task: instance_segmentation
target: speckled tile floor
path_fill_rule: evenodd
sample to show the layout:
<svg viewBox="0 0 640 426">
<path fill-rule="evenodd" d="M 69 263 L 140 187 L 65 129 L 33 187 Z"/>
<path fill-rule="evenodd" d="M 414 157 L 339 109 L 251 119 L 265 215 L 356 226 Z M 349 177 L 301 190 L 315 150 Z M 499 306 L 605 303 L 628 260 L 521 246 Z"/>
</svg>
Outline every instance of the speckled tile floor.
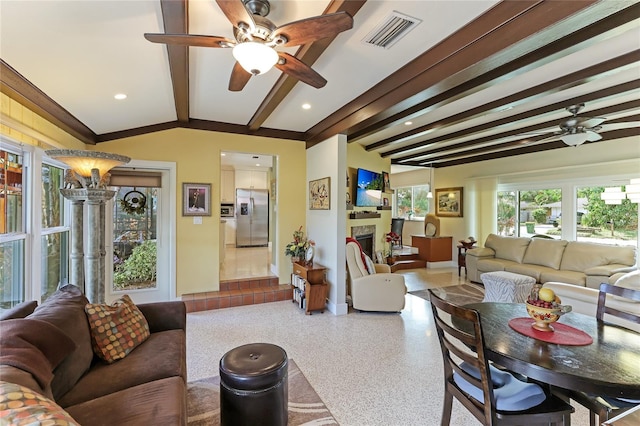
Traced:
<svg viewBox="0 0 640 426">
<path fill-rule="evenodd" d="M 218 362 L 224 354 L 235 347 L 252 342 L 268 342 L 281 346 L 297 364 L 340 424 L 344 426 L 383 425 L 440 425 L 443 392 L 441 355 L 428 302 L 407 293 L 405 309 L 400 314 L 374 313 L 353 313 L 343 316 L 335 316 L 328 312 L 306 315 L 289 301 L 237 307 L 188 314 L 187 341 L 188 379 L 193 380 L 218 375 Z M 465 283 L 464 277 L 458 279 L 457 268 L 402 270 L 409 291 Z M 454 401 L 451 425 L 467 426 L 480 424 L 462 405 Z M 587 410 L 577 406 L 572 421 L 573 426 L 588 426 Z"/>
</svg>

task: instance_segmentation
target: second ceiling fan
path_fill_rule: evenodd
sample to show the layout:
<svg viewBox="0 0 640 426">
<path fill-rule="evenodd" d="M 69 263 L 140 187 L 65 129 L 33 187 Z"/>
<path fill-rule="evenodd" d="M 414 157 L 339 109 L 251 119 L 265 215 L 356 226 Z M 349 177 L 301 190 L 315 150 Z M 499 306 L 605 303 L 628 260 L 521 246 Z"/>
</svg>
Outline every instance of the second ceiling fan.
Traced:
<svg viewBox="0 0 640 426">
<path fill-rule="evenodd" d="M 323 38 L 332 37 L 353 27 L 353 19 L 347 12 L 341 12 L 307 18 L 277 27 L 266 17 L 271 9 L 268 0 L 216 0 L 216 2 L 233 26 L 235 40 L 217 36 L 182 34 L 159 34 L 145 33 L 144 37 L 151 42 L 180 45 L 219 48 L 232 48 L 236 60 L 229 83 L 229 91 L 241 91 L 252 76 L 262 74 L 274 66 L 283 72 L 313 87 L 320 88 L 326 84 L 326 80 L 310 67 L 292 55 L 275 50 L 275 47 L 285 47 L 303 45 Z"/>
</svg>

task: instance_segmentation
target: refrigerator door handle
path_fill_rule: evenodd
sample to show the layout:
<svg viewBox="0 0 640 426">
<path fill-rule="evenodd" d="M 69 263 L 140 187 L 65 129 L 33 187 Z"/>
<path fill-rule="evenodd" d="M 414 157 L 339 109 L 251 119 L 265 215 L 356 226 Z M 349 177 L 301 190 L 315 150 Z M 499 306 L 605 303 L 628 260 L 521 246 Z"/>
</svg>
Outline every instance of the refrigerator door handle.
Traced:
<svg viewBox="0 0 640 426">
<path fill-rule="evenodd" d="M 250 219 L 252 222 L 254 211 L 254 198 L 252 197 L 250 197 Z"/>
</svg>

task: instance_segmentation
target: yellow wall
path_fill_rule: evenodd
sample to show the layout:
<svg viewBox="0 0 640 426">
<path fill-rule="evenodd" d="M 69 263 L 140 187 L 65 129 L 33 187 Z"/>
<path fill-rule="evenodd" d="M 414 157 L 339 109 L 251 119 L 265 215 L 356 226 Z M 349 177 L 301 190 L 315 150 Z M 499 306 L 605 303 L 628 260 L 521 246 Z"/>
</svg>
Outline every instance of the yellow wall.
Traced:
<svg viewBox="0 0 640 426">
<path fill-rule="evenodd" d="M 355 202 L 355 173 L 357 168 L 361 168 L 376 172 L 390 171 L 390 159 L 380 157 L 379 153 L 371 152 L 367 152 L 364 147 L 357 143 L 351 143 L 347 145 L 347 166 L 351 173 L 350 180 L 350 190 L 352 202 Z M 348 216 L 351 211 L 347 211 L 346 235 L 351 237 L 351 226 L 359 226 L 376 225 L 375 247 L 375 251 L 384 251 L 386 248 L 385 236 L 391 229 L 391 224 L 392 210 L 380 210 L 381 217 L 368 219 L 349 219 Z M 354 207 L 354 211 L 364 211 L 362 210 L 376 211 L 374 207 Z M 389 198 L 389 205 L 392 205 L 392 193 L 387 193 L 382 196 Z"/>
<path fill-rule="evenodd" d="M 305 204 L 306 182 L 306 151 L 304 142 L 185 129 L 175 129 L 91 145 L 86 145 L 1 93 L 2 116 L 11 118 L 12 126 L 2 125 L 1 132 L 14 140 L 47 149 L 54 148 L 85 149 L 122 154 L 138 160 L 175 162 L 177 173 L 175 209 L 177 218 L 176 229 L 176 295 L 219 290 L 219 253 L 220 155 L 221 151 L 244 152 L 278 156 L 279 172 L 285 177 L 275 176 L 278 184 L 276 207 L 278 212 L 276 229 L 277 237 L 270 240 L 278 242 L 273 248 L 281 282 L 286 283 L 290 281 L 290 262 L 284 254 L 286 244 L 291 238 L 292 232 L 300 226 L 306 226 Z M 212 217 L 203 217 L 202 225 L 193 225 L 193 217 L 182 217 L 182 182 L 212 183 Z"/>
<path fill-rule="evenodd" d="M 139 160 L 158 161 L 174 161 L 177 167 L 176 238 L 177 295 L 198 292 L 219 290 L 219 242 L 220 166 L 220 152 L 225 151 L 244 152 L 278 156 L 278 169 L 284 176 L 277 176 L 277 238 L 277 246 L 273 248 L 277 258 L 278 274 L 282 283 L 290 282 L 290 263 L 284 254 L 286 243 L 290 240 L 294 227 L 305 226 L 305 200 L 306 174 L 305 146 L 304 142 L 186 129 L 173 129 L 99 144 L 97 148 L 101 151 L 122 154 Z M 203 217 L 202 225 L 193 225 L 193 217 L 183 217 L 181 203 L 177 201 L 182 199 L 182 186 L 183 182 L 212 183 L 212 217 Z"/>
</svg>

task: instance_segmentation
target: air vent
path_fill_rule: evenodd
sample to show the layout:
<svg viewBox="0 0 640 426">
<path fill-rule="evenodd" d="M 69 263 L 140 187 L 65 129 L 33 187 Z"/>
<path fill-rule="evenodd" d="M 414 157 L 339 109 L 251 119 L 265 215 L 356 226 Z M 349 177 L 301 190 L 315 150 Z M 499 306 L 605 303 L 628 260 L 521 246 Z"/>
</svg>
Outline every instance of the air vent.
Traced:
<svg viewBox="0 0 640 426">
<path fill-rule="evenodd" d="M 419 19 L 415 18 L 393 11 L 362 40 L 365 43 L 381 48 L 388 49 L 397 42 L 420 23 L 423 22 Z"/>
</svg>

